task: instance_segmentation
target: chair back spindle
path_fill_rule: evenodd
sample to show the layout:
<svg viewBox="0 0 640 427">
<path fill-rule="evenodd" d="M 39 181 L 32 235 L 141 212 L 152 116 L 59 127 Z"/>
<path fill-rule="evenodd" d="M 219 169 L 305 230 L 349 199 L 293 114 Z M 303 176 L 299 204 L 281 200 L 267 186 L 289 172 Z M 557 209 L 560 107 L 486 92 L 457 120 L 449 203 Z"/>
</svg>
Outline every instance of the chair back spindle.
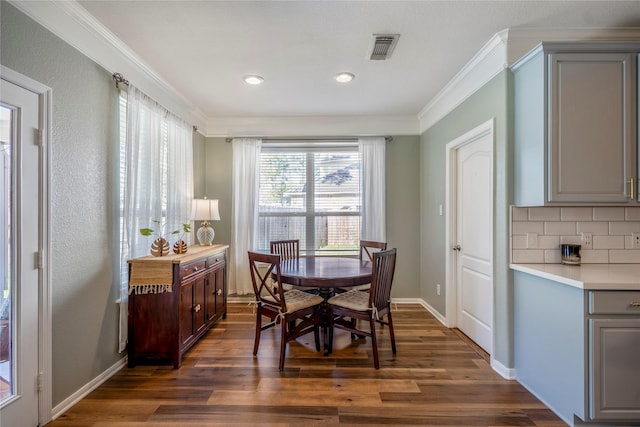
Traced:
<svg viewBox="0 0 640 427">
<path fill-rule="evenodd" d="M 291 239 L 293 240 L 288 240 L 270 241 L 270 252 L 273 254 L 279 254 L 282 260 L 293 259 L 299 259 L 299 239 Z"/>
</svg>

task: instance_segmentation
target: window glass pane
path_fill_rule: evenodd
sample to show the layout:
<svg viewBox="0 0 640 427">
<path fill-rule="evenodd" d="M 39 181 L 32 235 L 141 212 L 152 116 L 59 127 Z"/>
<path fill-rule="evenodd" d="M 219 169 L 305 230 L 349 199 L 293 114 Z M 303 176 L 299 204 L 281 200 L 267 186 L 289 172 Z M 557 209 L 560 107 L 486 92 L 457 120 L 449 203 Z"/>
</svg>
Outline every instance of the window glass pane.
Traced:
<svg viewBox="0 0 640 427">
<path fill-rule="evenodd" d="M 121 92 L 119 99 L 119 188 L 119 228 L 121 241 L 120 246 L 120 258 L 122 261 L 124 257 L 122 251 L 129 247 L 128 237 L 125 229 L 124 214 L 126 174 L 126 129 L 127 100 L 125 92 Z M 128 283 L 128 264 L 125 262 L 120 262 L 120 273 L 121 289 L 126 287 Z"/>
<path fill-rule="evenodd" d="M 270 147 L 265 143 L 260 156 L 260 184 L 259 205 L 258 250 L 269 251 L 269 242 L 273 240 L 300 239 L 300 250 L 303 255 L 326 254 L 357 255 L 359 248 L 360 226 L 360 161 L 357 145 L 335 146 L 302 144 L 298 145 Z"/>
<path fill-rule="evenodd" d="M 360 216 L 319 216 L 315 218 L 315 229 L 316 237 L 314 250 L 328 255 L 335 254 L 353 254 L 359 250 L 360 230 Z"/>
<path fill-rule="evenodd" d="M 315 212 L 354 212 L 359 211 L 360 201 L 359 183 L 360 177 L 359 154 L 355 153 L 316 153 L 314 157 L 315 195 Z"/>
<path fill-rule="evenodd" d="M 306 172 L 307 168 L 306 153 L 296 152 L 287 153 L 279 152 L 270 153 L 262 152 L 260 156 L 260 181 L 259 212 L 304 212 L 306 208 L 306 201 L 307 183 Z"/>
<path fill-rule="evenodd" d="M 269 242 L 273 240 L 279 240 L 300 239 L 300 251 L 304 253 L 307 246 L 306 237 L 306 216 L 260 216 L 258 227 L 258 246 L 259 250 L 269 252 Z"/>
</svg>

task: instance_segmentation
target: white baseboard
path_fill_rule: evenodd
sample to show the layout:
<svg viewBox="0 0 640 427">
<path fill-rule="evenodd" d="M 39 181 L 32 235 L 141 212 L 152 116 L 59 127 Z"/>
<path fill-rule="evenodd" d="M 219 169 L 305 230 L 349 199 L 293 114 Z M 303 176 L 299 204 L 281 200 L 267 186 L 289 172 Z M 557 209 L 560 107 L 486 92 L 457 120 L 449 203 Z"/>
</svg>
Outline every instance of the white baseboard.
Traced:
<svg viewBox="0 0 640 427">
<path fill-rule="evenodd" d="M 52 420 L 54 420 L 58 417 L 63 414 L 82 399 L 106 381 L 121 369 L 126 366 L 128 358 L 126 356 L 121 359 L 115 364 L 103 372 L 98 376 L 78 390 L 52 409 Z"/>
<path fill-rule="evenodd" d="M 441 322 L 443 326 L 448 327 L 446 319 L 440 312 L 431 306 L 425 301 L 422 299 L 420 299 L 416 301 L 416 302 L 423 306 L 426 310 L 430 312 L 437 320 Z"/>
<path fill-rule="evenodd" d="M 515 380 L 516 378 L 515 369 L 506 367 L 501 363 L 492 357 L 491 358 L 491 362 L 490 364 L 493 370 L 503 377 L 504 379 L 511 380 Z"/>
</svg>

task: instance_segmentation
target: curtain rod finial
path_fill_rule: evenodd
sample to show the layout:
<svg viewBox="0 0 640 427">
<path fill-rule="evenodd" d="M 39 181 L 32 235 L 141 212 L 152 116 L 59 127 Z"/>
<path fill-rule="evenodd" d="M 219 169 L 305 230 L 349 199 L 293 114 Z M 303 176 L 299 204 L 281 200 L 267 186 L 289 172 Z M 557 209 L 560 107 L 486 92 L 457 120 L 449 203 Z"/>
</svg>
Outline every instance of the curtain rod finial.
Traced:
<svg viewBox="0 0 640 427">
<path fill-rule="evenodd" d="M 116 88 L 118 88 L 118 84 L 121 83 L 122 83 L 128 86 L 129 85 L 129 81 L 125 79 L 123 75 L 120 73 L 113 73 L 112 78 L 114 79 Z"/>
</svg>

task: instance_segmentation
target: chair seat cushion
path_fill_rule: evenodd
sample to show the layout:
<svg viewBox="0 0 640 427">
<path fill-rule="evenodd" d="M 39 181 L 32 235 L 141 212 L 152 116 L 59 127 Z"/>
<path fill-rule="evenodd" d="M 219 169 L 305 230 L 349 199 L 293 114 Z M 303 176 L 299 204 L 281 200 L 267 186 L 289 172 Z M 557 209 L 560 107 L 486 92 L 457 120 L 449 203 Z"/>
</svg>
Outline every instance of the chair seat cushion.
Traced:
<svg viewBox="0 0 640 427">
<path fill-rule="evenodd" d="M 366 284 L 349 287 L 340 287 L 339 289 L 346 291 L 354 290 L 361 291 L 366 291 L 370 290 L 371 284 L 369 283 L 370 284 Z"/>
<path fill-rule="evenodd" d="M 353 310 L 360 311 L 365 311 L 369 310 L 369 294 L 370 293 L 356 290 L 352 290 L 347 292 L 338 294 L 334 296 L 327 301 L 329 304 Z"/>
<path fill-rule="evenodd" d="M 323 298 L 318 295 L 316 295 L 293 289 L 295 290 L 289 290 L 284 293 L 287 309 L 289 313 L 293 312 L 310 307 L 323 303 Z M 263 299 L 273 302 L 274 304 L 278 304 L 272 296 L 268 296 Z"/>
</svg>

